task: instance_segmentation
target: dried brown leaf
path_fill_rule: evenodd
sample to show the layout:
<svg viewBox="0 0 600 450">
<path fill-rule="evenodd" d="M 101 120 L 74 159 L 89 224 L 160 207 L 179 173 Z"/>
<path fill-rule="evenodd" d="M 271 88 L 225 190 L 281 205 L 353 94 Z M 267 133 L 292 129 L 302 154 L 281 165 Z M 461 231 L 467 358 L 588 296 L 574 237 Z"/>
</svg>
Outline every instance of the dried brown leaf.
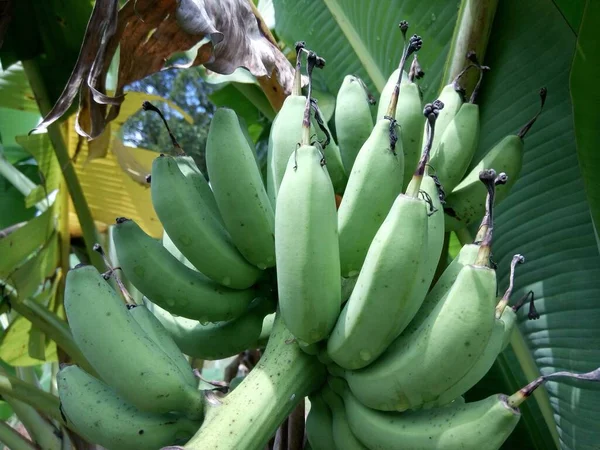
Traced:
<svg viewBox="0 0 600 450">
<path fill-rule="evenodd" d="M 68 109 L 82 86 L 87 86 L 90 81 L 98 81 L 98 67 L 101 67 L 109 40 L 116 30 L 116 17 L 118 4 L 118 0 L 97 0 L 88 23 L 79 56 L 70 77 L 61 95 L 53 107 L 36 129 L 45 128 L 60 118 Z M 95 127 L 90 127 L 90 133 L 83 134 L 92 138 L 95 131 L 98 135 L 102 132 L 103 124 L 95 123 Z"/>
</svg>

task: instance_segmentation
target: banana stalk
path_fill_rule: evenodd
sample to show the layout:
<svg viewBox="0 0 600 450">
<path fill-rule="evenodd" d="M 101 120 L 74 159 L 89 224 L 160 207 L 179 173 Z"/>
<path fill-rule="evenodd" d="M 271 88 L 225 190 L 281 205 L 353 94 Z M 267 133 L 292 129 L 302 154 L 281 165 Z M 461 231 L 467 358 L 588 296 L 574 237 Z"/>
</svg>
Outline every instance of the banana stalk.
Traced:
<svg viewBox="0 0 600 450">
<path fill-rule="evenodd" d="M 278 315 L 273 326 L 273 330 L 264 354 L 258 363 L 240 385 L 225 398 L 207 402 L 205 421 L 196 435 L 182 448 L 188 450 L 198 450 L 212 448 L 223 450 L 254 449 L 263 448 L 281 423 L 303 398 L 324 382 L 325 370 L 317 359 L 306 354 L 300 349 Z"/>
</svg>

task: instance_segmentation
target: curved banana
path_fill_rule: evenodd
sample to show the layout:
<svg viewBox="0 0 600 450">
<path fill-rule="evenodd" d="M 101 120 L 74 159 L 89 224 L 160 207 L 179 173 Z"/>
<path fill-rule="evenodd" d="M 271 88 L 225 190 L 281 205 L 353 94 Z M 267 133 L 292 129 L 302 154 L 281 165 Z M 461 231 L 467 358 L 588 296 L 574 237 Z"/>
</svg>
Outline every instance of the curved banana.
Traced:
<svg viewBox="0 0 600 450">
<path fill-rule="evenodd" d="M 267 193 L 274 209 L 276 206 L 276 200 L 290 156 L 294 151 L 301 140 L 302 132 L 301 124 L 304 113 L 306 98 L 300 94 L 296 95 L 292 94 L 286 98 L 280 110 L 274 120 L 271 127 L 268 144 L 267 165 Z"/>
<path fill-rule="evenodd" d="M 424 404 L 436 400 L 438 396 L 464 377 L 485 350 L 494 326 L 494 310 L 496 303 L 496 275 L 494 270 L 488 267 L 492 232 L 491 227 L 479 250 L 476 264 L 464 266 L 447 294 L 413 332 L 400 335 L 379 359 L 369 366 L 359 371 L 346 371 L 345 377 L 353 393 L 362 403 L 371 408 L 388 411 L 393 410 L 401 411 L 420 407 Z M 493 186 L 495 175 L 493 170 L 481 175 Z"/>
<path fill-rule="evenodd" d="M 444 104 L 444 108 L 440 112 L 439 116 L 436 122 L 436 133 L 433 139 L 432 149 L 436 149 L 447 127 L 456 115 L 463 104 L 463 100 L 461 96 L 457 91 L 458 87 L 457 83 L 454 81 L 444 86 L 437 99 Z M 425 142 L 427 138 L 426 126 L 422 133 L 423 142 Z"/>
<path fill-rule="evenodd" d="M 305 429 L 307 438 L 313 450 L 335 450 L 336 446 L 334 442 L 333 431 L 333 423 L 332 414 L 327 404 L 323 399 L 321 393 L 317 392 L 309 396 L 310 404 L 310 410 L 306 418 Z"/>
<path fill-rule="evenodd" d="M 512 432 L 520 418 L 520 409 L 509 406 L 507 395 L 494 395 L 477 402 L 465 403 L 457 402 L 445 407 L 439 408 L 399 413 L 377 411 L 364 406 L 345 388 L 343 396 L 349 427 L 357 438 L 368 445 L 369 449 L 386 450 L 421 449 L 456 450 L 462 449 L 497 450 Z"/>
<path fill-rule="evenodd" d="M 194 186 L 198 195 L 200 196 L 205 206 L 222 225 L 223 221 L 213 192 L 205 176 L 198 167 L 192 157 L 179 155 L 173 157 L 176 162 L 178 167 L 185 178 L 189 180 Z"/>
<path fill-rule="evenodd" d="M 111 390 L 109 386 L 85 372 L 77 366 L 67 366 L 59 371 L 57 375 L 58 391 L 61 403 L 61 409 L 66 418 L 86 440 L 112 450 L 154 450 L 169 445 L 184 444 L 200 426 L 201 422 L 193 421 L 183 417 L 164 414 L 159 414 L 141 411 Z"/>
<path fill-rule="evenodd" d="M 508 180 L 504 186 L 499 186 L 496 195 L 496 204 L 505 198 L 518 178 L 522 167 L 524 147 L 523 139 L 535 122 L 542 110 L 545 102 L 547 92 L 545 88 L 540 89 L 541 108 L 534 117 L 515 135 L 506 136 L 491 149 L 482 158 L 456 187 L 451 191 L 446 200 L 445 210 L 446 214 L 446 229 L 451 230 L 456 230 L 468 225 L 484 215 L 485 209 L 485 202 L 483 201 L 485 190 L 478 181 L 478 173 L 485 168 L 492 167 L 499 173 L 504 171 L 508 176 Z"/>
<path fill-rule="evenodd" d="M 339 313 L 341 302 L 341 290 L 336 206 L 333 188 L 328 174 L 321 162 L 321 152 L 316 146 L 302 145 L 290 158 L 286 172 L 278 194 L 275 218 L 275 232 L 279 302 L 282 317 L 287 327 L 294 336 L 307 344 L 312 344 L 325 338 L 331 330 Z"/>
<path fill-rule="evenodd" d="M 232 109 L 220 108 L 215 112 L 209 128 L 206 146 L 206 162 L 213 192 L 223 220 L 234 243 L 244 257 L 260 269 L 275 266 L 274 229 L 274 213 L 263 184 L 262 178 L 253 153 L 240 126 L 236 113 Z"/>
<path fill-rule="evenodd" d="M 430 135 L 423 155 L 409 188 L 408 195 L 399 194 L 369 247 L 364 264 L 358 276 L 355 288 L 345 306 L 327 343 L 327 352 L 330 358 L 341 367 L 353 370 L 365 367 L 373 362 L 403 330 L 413 318 L 423 300 L 433 276 L 443 241 L 443 225 L 437 216 L 431 239 L 439 240 L 437 254 L 430 259 L 426 256 L 429 240 L 429 206 L 426 201 L 418 198 L 431 142 Z M 431 122 L 435 124 L 435 115 L 428 104 L 425 112 L 432 117 Z M 434 196 L 437 200 L 437 191 Z"/>
<path fill-rule="evenodd" d="M 350 174 L 344 195 L 338 211 L 338 221 L 341 273 L 345 277 L 353 277 L 359 273 L 364 262 L 370 245 L 403 186 L 404 164 L 403 144 L 400 128 L 394 119 L 397 108 L 398 97 L 401 87 L 400 80 L 396 81 L 386 116 L 375 124 L 373 130 L 359 151 Z M 410 41 L 401 58 L 399 70 L 402 70 L 407 57 L 420 49 L 422 42 L 418 36 L 413 36 Z"/>
<path fill-rule="evenodd" d="M 437 148 L 432 153 L 430 164 L 444 189 L 449 193 L 461 181 L 476 151 L 479 138 L 479 105 L 472 103 L 464 103 L 449 124 L 441 137 Z"/>
<path fill-rule="evenodd" d="M 203 201 L 192 184 L 181 172 L 173 157 L 161 156 L 154 160 L 152 167 L 151 195 L 154 208 L 166 232 L 183 255 L 202 273 L 213 280 L 225 286 L 237 289 L 245 289 L 253 285 L 261 274 L 260 270 L 244 259 L 232 242 L 226 231 Z"/>
<path fill-rule="evenodd" d="M 350 173 L 357 155 L 360 149 L 369 136 L 373 128 L 373 121 L 370 108 L 371 101 L 363 81 L 359 78 L 352 75 L 347 75 L 344 79 L 337 95 L 335 113 L 335 128 L 339 143 L 339 147 L 346 172 Z"/>
<path fill-rule="evenodd" d="M 335 446 L 334 448 L 338 450 L 365 450 L 367 449 L 352 432 L 349 426 L 343 401 L 341 397 L 337 394 L 326 384 L 321 391 L 321 395 L 331 410 L 332 418 L 332 424 L 333 438 Z"/>
<path fill-rule="evenodd" d="M 255 299 L 243 315 L 230 321 L 211 324 L 202 324 L 197 321 L 173 316 L 167 311 L 154 305 L 152 308 L 152 312 L 168 332 L 180 351 L 192 357 L 205 360 L 214 360 L 223 359 L 237 354 L 247 349 L 259 347 L 263 333 L 271 325 L 275 308 L 274 302 L 270 299 L 260 297 Z"/>
<path fill-rule="evenodd" d="M 189 377 L 183 374 L 180 369 L 143 330 L 128 312 L 124 303 L 99 272 L 93 266 L 83 266 L 71 270 L 67 273 L 64 305 L 74 340 L 94 369 L 117 393 L 140 409 L 151 412 L 164 413 L 172 411 L 181 411 L 194 420 L 203 416 L 203 399 L 195 384 L 191 385 Z"/>
<path fill-rule="evenodd" d="M 197 380 L 188 361 L 176 344 L 166 328 L 161 323 L 145 305 L 128 305 L 128 309 L 129 313 L 152 341 L 154 341 L 160 348 L 173 362 L 179 369 L 186 379 L 186 382 L 191 385 L 198 384 Z"/>
<path fill-rule="evenodd" d="M 172 313 L 187 318 L 213 322 L 233 319 L 245 313 L 250 303 L 256 296 L 256 291 L 251 288 L 244 290 L 228 289 L 208 279 L 200 273 L 179 262 L 162 244 L 145 233 L 134 221 L 122 218 L 117 220 L 113 233 L 118 258 L 125 276 L 139 291 L 153 302 Z"/>
</svg>

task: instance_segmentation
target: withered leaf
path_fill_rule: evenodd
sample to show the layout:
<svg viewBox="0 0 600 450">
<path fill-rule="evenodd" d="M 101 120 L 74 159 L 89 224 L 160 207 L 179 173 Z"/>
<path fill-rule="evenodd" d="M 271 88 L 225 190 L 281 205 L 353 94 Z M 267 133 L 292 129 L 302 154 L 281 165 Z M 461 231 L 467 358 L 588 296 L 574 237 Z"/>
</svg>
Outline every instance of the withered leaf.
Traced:
<svg viewBox="0 0 600 450">
<path fill-rule="evenodd" d="M 45 128 L 57 120 L 67 111 L 84 82 L 89 83 L 92 69 L 98 70 L 98 65 L 102 66 L 101 61 L 104 57 L 109 40 L 116 30 L 116 17 L 118 5 L 118 0 L 96 0 L 90 19 L 87 26 L 79 56 L 69 79 L 64 89 L 56 103 L 36 129 Z M 96 118 L 91 127 L 89 133 L 83 134 L 90 137 L 101 134 L 103 126 Z M 95 76 L 91 78 L 92 81 L 97 81 L 98 75 L 96 71 Z"/>
<path fill-rule="evenodd" d="M 60 118 L 70 106 L 79 91 L 80 96 L 76 132 L 90 140 L 101 136 L 107 124 L 118 116 L 124 97 L 124 87 L 132 82 L 164 69 L 168 60 L 175 54 L 189 50 L 206 40 L 196 51 L 196 57 L 184 67 L 203 64 L 212 71 L 223 74 L 229 74 L 239 67 L 245 67 L 257 78 L 274 107 L 278 110 L 286 95 L 290 93 L 293 80 L 293 67 L 278 48 L 266 26 L 250 0 L 130 0 L 117 12 L 117 0 L 97 0 L 88 25 L 78 60 L 71 76 L 60 98 L 38 127 L 45 127 Z M 117 87 L 114 96 L 107 95 L 105 89 L 106 75 L 112 59 L 119 46 L 120 58 Z"/>
</svg>

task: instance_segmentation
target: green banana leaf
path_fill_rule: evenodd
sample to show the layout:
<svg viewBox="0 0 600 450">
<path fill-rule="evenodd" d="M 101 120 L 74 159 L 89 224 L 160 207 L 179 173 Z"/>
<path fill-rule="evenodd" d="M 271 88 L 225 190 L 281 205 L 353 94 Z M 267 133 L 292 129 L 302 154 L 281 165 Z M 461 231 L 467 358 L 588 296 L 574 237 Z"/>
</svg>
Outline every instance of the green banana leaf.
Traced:
<svg viewBox="0 0 600 450">
<path fill-rule="evenodd" d="M 526 138 L 523 171 L 511 194 L 497 209 L 494 257 L 498 265 L 500 289 L 505 290 L 510 260 L 515 252 L 523 254 L 527 262 L 518 268 L 514 298 L 533 288 L 541 319 L 527 322 L 522 318 L 512 346 L 499 358 L 494 368 L 470 398 L 515 389 L 539 375 L 559 370 L 588 371 L 600 366 L 600 259 L 591 215 L 598 214 L 598 208 L 588 197 L 584 185 L 598 193 L 599 185 L 593 175 L 598 170 L 598 134 L 590 131 L 598 127 L 597 88 L 590 84 L 598 78 L 584 66 L 598 63 L 584 57 L 597 55 L 597 7 L 583 1 L 521 0 L 499 1 L 485 61 L 492 69 L 486 76 L 480 98 L 482 117 L 479 156 L 505 135 L 516 132 L 539 109 L 538 90 L 543 86 L 548 87 L 548 98 L 545 110 Z M 397 65 L 402 41 L 396 24 L 401 20 L 409 20 L 410 32 L 422 36 L 424 45 L 418 56 L 426 74 L 423 86 L 426 100 L 431 101 L 440 90 L 442 69 L 447 56 L 459 6 L 456 1 L 382 0 L 373 3 L 351 0 L 274 0 L 277 33 L 289 46 L 300 39 L 328 61 L 325 69 L 318 73 L 324 85 L 335 95 L 345 74 L 358 74 L 373 89 L 380 90 L 386 78 Z M 550 448 L 577 449 L 596 448 L 600 440 L 600 390 L 590 384 L 549 382 L 523 409 L 525 420 L 505 448 Z M 585 101 L 585 118 L 576 108 Z M 577 153 L 581 161 L 590 164 L 581 171 Z M 577 42 L 580 25 L 583 33 Z"/>
</svg>

